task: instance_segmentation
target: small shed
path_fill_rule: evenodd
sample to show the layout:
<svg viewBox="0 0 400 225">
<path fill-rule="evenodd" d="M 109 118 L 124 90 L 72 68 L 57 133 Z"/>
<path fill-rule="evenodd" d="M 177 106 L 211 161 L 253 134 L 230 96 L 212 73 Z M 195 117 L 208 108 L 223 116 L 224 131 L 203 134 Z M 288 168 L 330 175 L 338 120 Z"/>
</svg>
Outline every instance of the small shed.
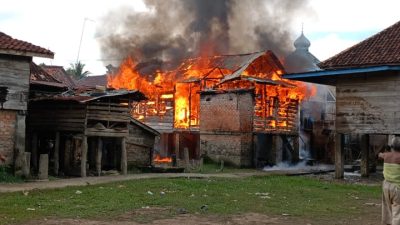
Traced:
<svg viewBox="0 0 400 225">
<path fill-rule="evenodd" d="M 336 55 L 318 65 L 324 70 L 311 72 L 284 75 L 285 78 L 323 84 L 336 86 L 336 131 L 335 152 L 336 178 L 342 178 L 344 174 L 344 152 L 343 143 L 345 134 L 357 134 L 361 136 L 361 174 L 367 177 L 369 173 L 370 135 L 396 135 L 400 134 L 399 112 L 400 108 L 400 22 L 397 23 Z"/>
<path fill-rule="evenodd" d="M 51 171 L 56 175 L 79 175 L 83 177 L 87 175 L 87 172 L 99 175 L 105 170 L 114 170 L 127 174 L 127 140 L 130 134 L 130 125 L 131 121 L 130 112 L 132 103 L 146 99 L 144 95 L 139 91 L 109 90 L 105 91 L 94 90 L 78 93 L 74 93 L 34 99 L 30 102 L 27 128 L 28 126 L 28 141 L 31 154 L 31 166 L 33 171 L 38 171 L 39 157 L 40 154 L 49 154 L 49 164 Z"/>
<path fill-rule="evenodd" d="M 129 131 L 129 135 L 126 140 L 127 154 L 127 162 L 129 168 L 134 167 L 148 167 L 152 165 L 153 154 L 153 150 L 155 142 L 156 137 L 160 136 L 159 132 L 143 123 L 133 118 L 132 117 L 128 126 Z"/>
</svg>

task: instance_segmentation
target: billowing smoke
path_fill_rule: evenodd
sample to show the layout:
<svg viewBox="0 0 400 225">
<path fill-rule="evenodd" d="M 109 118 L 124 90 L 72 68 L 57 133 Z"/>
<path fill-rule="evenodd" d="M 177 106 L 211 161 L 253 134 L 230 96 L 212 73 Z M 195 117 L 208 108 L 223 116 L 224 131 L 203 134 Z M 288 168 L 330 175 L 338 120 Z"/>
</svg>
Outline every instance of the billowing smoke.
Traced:
<svg viewBox="0 0 400 225">
<path fill-rule="evenodd" d="M 104 17 L 98 30 L 103 58 L 111 60 L 105 63 L 117 64 L 129 55 L 139 62 L 154 60 L 170 62 L 177 65 L 183 58 L 219 54 L 232 54 L 245 53 L 266 50 L 272 50 L 279 56 L 283 56 L 291 50 L 292 44 L 291 26 L 299 14 L 310 13 L 307 0 L 143 0 L 149 10 L 143 12 L 139 12 L 128 9 L 122 9 L 111 11 Z M 301 21 L 296 21 L 299 25 Z"/>
</svg>

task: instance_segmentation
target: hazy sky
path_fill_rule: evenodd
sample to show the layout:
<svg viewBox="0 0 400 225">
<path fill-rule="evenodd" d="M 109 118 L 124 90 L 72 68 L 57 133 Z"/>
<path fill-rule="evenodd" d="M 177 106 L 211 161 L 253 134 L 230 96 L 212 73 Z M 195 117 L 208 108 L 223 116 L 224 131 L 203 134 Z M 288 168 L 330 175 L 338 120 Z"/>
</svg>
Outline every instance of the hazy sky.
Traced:
<svg viewBox="0 0 400 225">
<path fill-rule="evenodd" d="M 35 62 L 62 66 L 67 67 L 77 59 L 80 40 L 82 35 L 82 41 L 79 58 L 93 75 L 101 75 L 106 71 L 101 58 L 96 35 L 96 28 L 101 25 L 98 21 L 109 11 L 122 8 L 130 10 L 145 11 L 145 7 L 141 0 L 115 0 L 111 1 L 79 0 L 34 0 L 5 0 L 0 9 L 0 31 L 5 33 L 15 38 L 30 42 L 55 52 L 55 56 L 53 60 L 34 58 Z M 301 31 L 301 24 L 304 23 L 304 33 L 310 40 L 312 44 L 310 50 L 319 60 L 324 60 L 400 20 L 400 0 L 309 0 L 313 13 L 306 14 L 294 20 L 293 28 L 294 32 L 293 41 Z M 83 36 L 81 30 L 85 24 Z"/>
</svg>

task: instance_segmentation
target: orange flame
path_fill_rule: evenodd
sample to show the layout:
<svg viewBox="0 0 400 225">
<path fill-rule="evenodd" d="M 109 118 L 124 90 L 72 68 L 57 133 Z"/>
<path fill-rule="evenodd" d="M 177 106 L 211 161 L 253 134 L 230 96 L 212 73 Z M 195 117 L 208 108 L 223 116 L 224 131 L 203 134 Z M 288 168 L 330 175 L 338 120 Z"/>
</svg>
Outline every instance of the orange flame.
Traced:
<svg viewBox="0 0 400 225">
<path fill-rule="evenodd" d="M 199 92 L 209 88 L 226 90 L 229 89 L 245 89 L 254 88 L 255 98 L 254 116 L 264 120 L 263 129 L 273 129 L 277 128 L 285 130 L 290 130 L 297 123 L 292 119 L 297 116 L 298 104 L 306 97 L 313 96 L 316 92 L 316 86 L 310 87 L 304 83 L 295 81 L 286 80 L 281 77 L 284 71 L 277 69 L 273 70 L 267 65 L 263 64 L 263 59 L 255 60 L 252 65 L 242 72 L 243 77 L 254 77 L 264 79 L 269 79 L 277 83 L 276 85 L 272 84 L 255 83 L 248 80 L 240 80 L 230 81 L 223 84 L 219 84 L 222 78 L 235 72 L 227 69 L 208 68 L 210 61 L 214 60 L 218 61 L 220 56 L 204 57 L 196 59 L 190 59 L 186 60 L 179 66 L 178 70 L 171 72 L 157 71 L 154 76 L 155 77 L 142 75 L 135 69 L 136 64 L 133 59 L 129 57 L 121 63 L 118 73 L 108 76 L 108 86 L 118 89 L 135 89 L 144 93 L 149 99 L 146 103 L 138 103 L 137 108 L 133 112 L 133 116 L 141 121 L 145 121 L 147 117 L 157 116 L 161 118 L 168 117 L 173 119 L 174 128 L 187 129 L 193 126 L 198 126 L 200 122 L 199 120 L 200 98 Z"/>
<path fill-rule="evenodd" d="M 172 162 L 172 158 L 170 157 L 162 157 L 158 154 L 157 153 L 153 159 L 153 162 L 161 164 L 159 163 L 170 163 Z"/>
</svg>

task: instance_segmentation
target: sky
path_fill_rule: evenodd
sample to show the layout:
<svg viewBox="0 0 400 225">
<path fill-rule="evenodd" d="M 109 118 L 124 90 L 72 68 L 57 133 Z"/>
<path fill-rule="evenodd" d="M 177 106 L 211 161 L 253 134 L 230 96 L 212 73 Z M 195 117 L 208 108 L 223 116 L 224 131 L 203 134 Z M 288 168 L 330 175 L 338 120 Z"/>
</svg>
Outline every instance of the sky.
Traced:
<svg viewBox="0 0 400 225">
<path fill-rule="evenodd" d="M 15 38 L 29 42 L 51 50 L 55 53 L 54 59 L 34 58 L 35 63 L 45 63 L 51 65 L 60 65 L 66 68 L 78 59 L 86 65 L 86 70 L 90 71 L 92 75 L 105 75 L 106 69 L 101 58 L 100 50 L 97 40 L 99 39 L 95 28 L 99 28 L 101 19 L 111 10 L 119 9 L 145 11 L 146 7 L 141 0 L 115 0 L 111 1 L 85 0 L 5 0 L 0 9 L 0 31 L 5 33 Z M 310 52 L 322 61 L 378 32 L 400 20 L 400 1 L 395 0 L 309 0 L 309 5 L 313 13 L 303 15 L 295 19 L 292 25 L 293 33 L 293 41 L 300 34 L 302 24 L 304 24 L 304 34 L 311 42 Z"/>
</svg>

